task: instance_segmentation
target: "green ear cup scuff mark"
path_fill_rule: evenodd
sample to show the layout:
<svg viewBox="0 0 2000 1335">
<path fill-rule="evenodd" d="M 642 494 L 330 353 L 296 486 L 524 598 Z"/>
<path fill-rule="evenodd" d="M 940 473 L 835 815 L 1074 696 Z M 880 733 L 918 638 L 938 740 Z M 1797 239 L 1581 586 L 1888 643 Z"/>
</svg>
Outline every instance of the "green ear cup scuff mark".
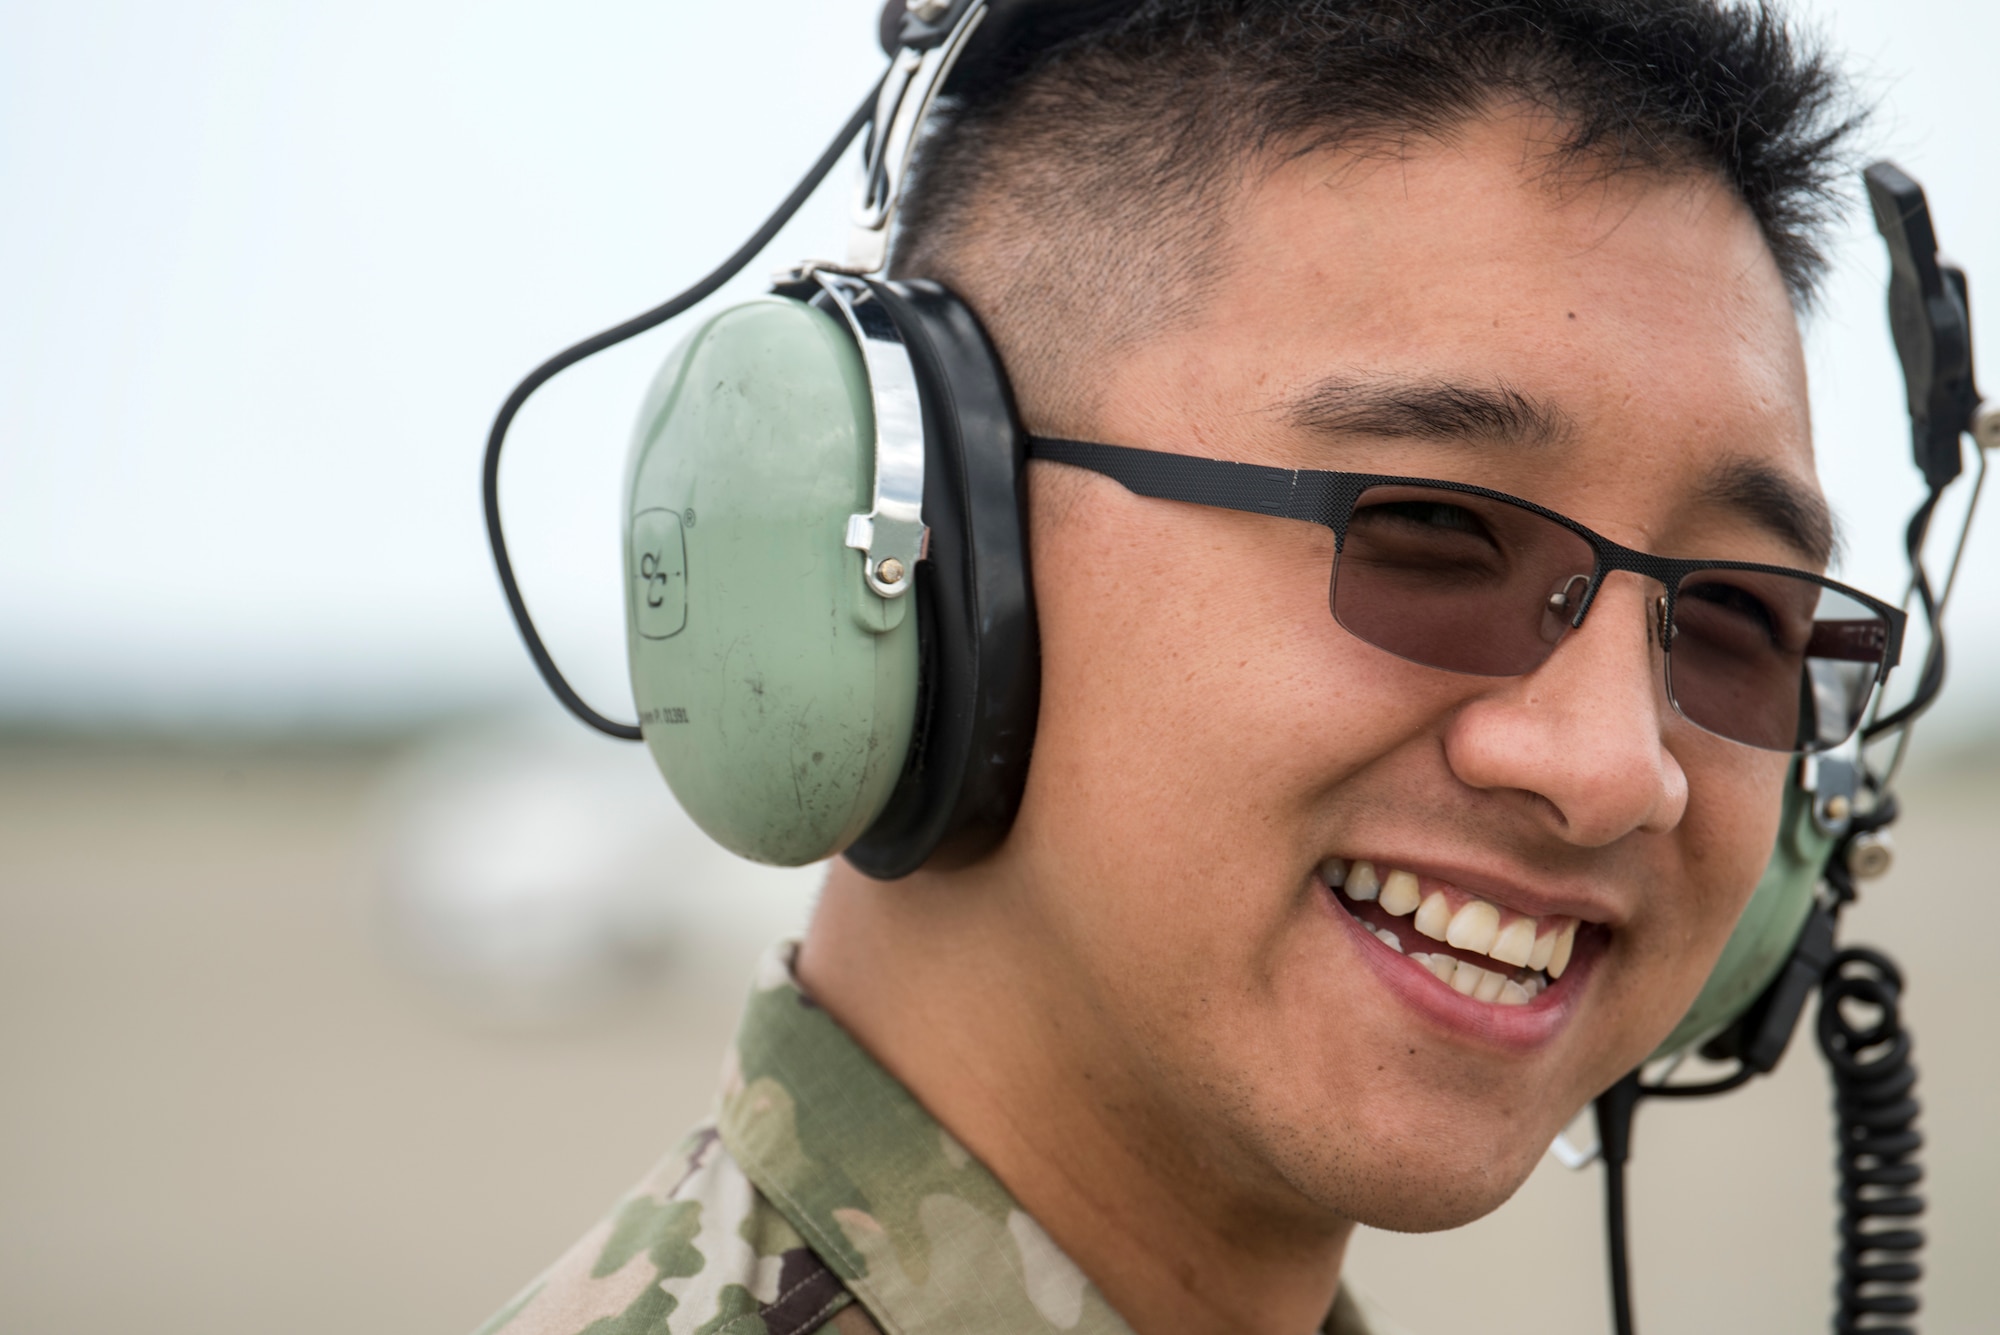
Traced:
<svg viewBox="0 0 2000 1335">
<path fill-rule="evenodd" d="M 644 401 L 628 463 L 624 526 L 629 662 L 644 740 L 677 798 L 705 832 L 738 855 L 778 865 L 802 865 L 838 853 L 869 827 L 889 797 L 909 751 L 919 680 L 917 626 L 911 598 L 882 599 L 863 581 L 861 553 L 843 545 L 848 515 L 868 511 L 873 472 L 873 411 L 865 369 L 851 338 L 829 315 L 787 298 L 764 298 L 719 313 L 694 332 L 668 359 Z"/>
<path fill-rule="evenodd" d="M 1815 890 L 1834 842 L 1818 828 L 1811 816 L 1812 795 L 1798 786 L 1796 761 L 1787 784 L 1778 837 L 1769 863 L 1709 978 L 1685 1016 L 1653 1055 L 1660 1058 L 1682 1051 L 1726 1026 L 1755 1001 L 1785 964 L 1811 910 Z"/>
</svg>

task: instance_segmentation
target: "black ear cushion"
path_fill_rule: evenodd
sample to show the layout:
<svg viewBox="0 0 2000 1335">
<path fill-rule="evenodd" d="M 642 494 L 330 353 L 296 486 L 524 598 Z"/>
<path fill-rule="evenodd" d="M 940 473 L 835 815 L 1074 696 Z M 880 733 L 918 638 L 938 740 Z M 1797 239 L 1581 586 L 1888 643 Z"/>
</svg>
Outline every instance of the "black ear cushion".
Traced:
<svg viewBox="0 0 2000 1335">
<path fill-rule="evenodd" d="M 926 865 L 945 870 L 974 862 L 1002 841 L 1018 810 L 1033 743 L 1040 687 L 1039 649 L 1030 580 L 1026 517 L 1027 442 L 999 356 L 970 308 L 938 283 L 919 281 L 869 284 L 904 337 L 919 384 L 926 440 L 925 517 L 931 531 L 928 560 L 918 566 L 915 589 L 924 675 L 910 757 L 885 810 L 845 855 L 861 872 L 879 879 L 896 879 Z"/>
</svg>

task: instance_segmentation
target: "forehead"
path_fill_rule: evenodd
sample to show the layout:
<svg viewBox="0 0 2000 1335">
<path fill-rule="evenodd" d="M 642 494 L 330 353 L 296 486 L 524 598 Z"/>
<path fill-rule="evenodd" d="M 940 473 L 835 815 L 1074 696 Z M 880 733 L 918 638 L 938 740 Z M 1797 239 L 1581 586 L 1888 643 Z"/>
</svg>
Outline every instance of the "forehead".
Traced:
<svg viewBox="0 0 2000 1335">
<path fill-rule="evenodd" d="M 1533 118 L 1480 120 L 1441 140 L 1419 140 L 1380 154 L 1316 153 L 1284 162 L 1249 182 L 1235 207 L 1227 265 L 1198 323 L 1136 355 L 1156 400 L 1179 397 L 1180 433 L 1294 465 L 1382 469 L 1384 450 L 1408 471 L 1489 481 L 1499 466 L 1510 483 L 1583 507 L 1615 477 L 1606 504 L 1646 483 L 1681 501 L 1676 515 L 1626 521 L 1620 540 L 1658 540 L 1643 529 L 1706 523 L 1695 497 L 1718 493 L 1711 481 L 1751 467 L 1815 492 L 1802 348 L 1787 290 L 1752 215 L 1720 182 L 1700 174 L 1558 172 L 1540 152 Z M 1547 410 L 1558 429 L 1523 438 L 1416 439 L 1389 429 L 1370 434 L 1364 414 L 1351 449 L 1297 413 L 1301 399 L 1338 397 L 1342 386 L 1427 383 L 1493 388 Z"/>
</svg>

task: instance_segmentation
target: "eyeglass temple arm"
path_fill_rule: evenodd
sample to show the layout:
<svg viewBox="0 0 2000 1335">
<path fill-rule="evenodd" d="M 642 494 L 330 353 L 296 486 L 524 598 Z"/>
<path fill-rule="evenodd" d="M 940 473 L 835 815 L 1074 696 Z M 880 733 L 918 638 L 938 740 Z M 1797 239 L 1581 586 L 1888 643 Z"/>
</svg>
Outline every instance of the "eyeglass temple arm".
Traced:
<svg viewBox="0 0 2000 1335">
<path fill-rule="evenodd" d="M 1321 476 L 1282 468 L 1048 437 L 1030 437 L 1028 457 L 1084 468 L 1115 480 L 1134 494 L 1334 526 L 1335 513 Z"/>
</svg>

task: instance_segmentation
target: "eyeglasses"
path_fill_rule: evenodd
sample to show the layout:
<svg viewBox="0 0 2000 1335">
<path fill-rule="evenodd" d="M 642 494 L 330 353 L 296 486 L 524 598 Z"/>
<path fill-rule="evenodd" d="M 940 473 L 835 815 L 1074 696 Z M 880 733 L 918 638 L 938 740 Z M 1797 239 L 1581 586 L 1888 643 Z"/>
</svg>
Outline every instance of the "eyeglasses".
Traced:
<svg viewBox="0 0 2000 1335">
<path fill-rule="evenodd" d="M 1456 482 L 1359 473 L 1286 469 L 1067 440 L 1032 438 L 1029 456 L 1083 467 L 1112 478 L 1139 495 L 1317 523 L 1334 531 L 1336 547 L 1329 601 L 1337 623 L 1370 645 L 1422 665 L 1474 676 L 1523 676 L 1545 662 L 1568 630 L 1580 627 L 1607 574 L 1625 570 L 1661 584 L 1650 627 L 1664 651 L 1666 695 L 1679 714 L 1711 733 L 1764 750 L 1811 753 L 1838 746 L 1853 733 L 1876 686 L 1898 661 L 1906 618 L 1900 609 L 1810 572 L 1748 562 L 1665 558 L 1622 546 L 1551 510 L 1504 493 Z"/>
</svg>

